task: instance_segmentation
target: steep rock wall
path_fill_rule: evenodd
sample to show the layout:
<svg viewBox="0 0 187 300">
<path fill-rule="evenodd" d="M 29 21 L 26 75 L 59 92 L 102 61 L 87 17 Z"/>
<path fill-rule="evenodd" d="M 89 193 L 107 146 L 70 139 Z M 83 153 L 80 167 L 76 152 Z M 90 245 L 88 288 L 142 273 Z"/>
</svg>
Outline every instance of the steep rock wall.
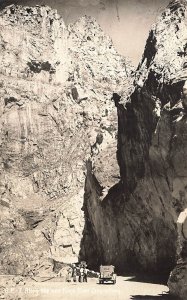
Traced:
<svg viewBox="0 0 187 300">
<path fill-rule="evenodd" d="M 0 58 L 0 152 L 1 156 L 0 179 L 0 204 L 1 208 L 0 217 L 1 224 L 0 239 L 0 274 L 20 274 L 49 275 L 55 271 L 57 263 L 70 263 L 78 260 L 85 221 L 84 211 L 82 211 L 86 171 L 86 163 L 90 158 L 98 174 L 105 172 L 103 186 L 107 190 L 117 182 L 119 174 L 119 169 L 116 158 L 117 132 L 117 117 L 115 105 L 111 100 L 113 89 L 120 91 L 120 84 L 127 78 L 127 86 L 122 88 L 124 93 L 128 92 L 131 69 L 126 60 L 117 54 L 110 39 L 104 35 L 99 25 L 92 18 L 84 17 L 75 24 L 67 28 L 59 15 L 48 7 L 23 7 L 13 5 L 0 12 L 0 43 L 1 47 Z M 109 161 L 108 166 L 103 162 L 105 158 Z"/>
<path fill-rule="evenodd" d="M 182 300 L 186 298 L 187 292 L 187 283 L 186 285 L 187 279 L 187 210 L 185 210 L 185 211 L 181 213 L 178 219 L 177 226 L 178 224 L 178 258 L 177 265 L 170 275 L 168 283 L 169 288 L 172 295 L 177 297 Z"/>
<path fill-rule="evenodd" d="M 84 254 L 87 259 L 91 258 L 94 263 L 110 263 L 115 264 L 118 270 L 122 272 L 130 270 L 164 273 L 168 274 L 174 265 L 176 257 L 177 232 L 176 224 L 179 213 L 187 206 L 187 196 L 186 192 L 187 180 L 186 151 L 187 142 L 186 127 L 186 93 L 185 82 L 187 78 L 186 67 L 186 35 L 187 31 L 186 22 L 186 1 L 172 1 L 160 17 L 150 32 L 142 59 L 135 76 L 134 89 L 129 99 L 119 94 L 113 95 L 118 111 L 118 161 L 120 168 L 120 182 L 109 190 L 108 194 L 103 199 L 100 185 L 95 172 L 89 166 L 85 190 L 85 213 L 88 217 L 87 227 L 85 229 L 86 242 L 91 245 L 94 236 L 96 240 L 95 248 L 90 250 L 86 249 Z M 89 240 L 88 232 L 92 227 L 92 240 Z M 99 255 L 93 260 L 94 253 L 99 253 Z"/>
<path fill-rule="evenodd" d="M 92 18 L 84 17 L 67 28 L 56 12 L 46 7 L 26 8 L 12 6 L 4 10 L 0 15 L 1 35 L 1 72 L 0 76 L 1 110 L 1 172 L 1 235 L 1 273 L 48 274 L 52 273 L 56 262 L 66 263 L 75 262 L 79 259 L 86 259 L 90 267 L 96 268 L 100 263 L 113 264 L 117 267 L 117 271 L 122 273 L 128 270 L 168 273 L 174 265 L 176 254 L 176 242 L 177 238 L 176 219 L 187 203 L 186 190 L 187 183 L 186 172 L 186 54 L 186 1 L 171 2 L 151 31 L 133 85 L 131 79 L 131 67 L 114 49 L 111 41 Z"/>
</svg>

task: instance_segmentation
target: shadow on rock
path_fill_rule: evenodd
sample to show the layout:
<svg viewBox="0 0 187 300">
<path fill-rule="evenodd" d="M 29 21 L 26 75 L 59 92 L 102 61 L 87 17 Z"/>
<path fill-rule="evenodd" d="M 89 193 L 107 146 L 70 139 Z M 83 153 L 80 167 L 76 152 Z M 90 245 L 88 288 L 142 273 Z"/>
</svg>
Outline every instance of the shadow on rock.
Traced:
<svg viewBox="0 0 187 300">
<path fill-rule="evenodd" d="M 150 274 L 141 274 L 125 275 L 130 277 L 127 281 L 139 282 L 144 283 L 161 284 L 162 284 L 166 285 L 168 280 L 168 275 L 169 277 L 168 273 L 164 274 L 158 274 L 154 275 Z"/>
<path fill-rule="evenodd" d="M 141 296 L 143 295 L 136 295 L 131 297 L 131 300 L 177 300 L 179 299 L 175 298 L 168 294 L 162 294 L 155 296 L 147 295 Z"/>
</svg>

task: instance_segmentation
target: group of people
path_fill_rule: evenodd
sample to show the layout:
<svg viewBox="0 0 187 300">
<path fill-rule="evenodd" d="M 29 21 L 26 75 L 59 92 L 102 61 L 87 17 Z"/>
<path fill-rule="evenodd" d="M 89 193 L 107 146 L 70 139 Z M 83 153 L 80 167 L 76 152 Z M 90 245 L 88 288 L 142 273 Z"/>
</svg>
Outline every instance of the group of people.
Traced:
<svg viewBox="0 0 187 300">
<path fill-rule="evenodd" d="M 73 282 L 78 282 L 76 281 L 83 282 L 87 282 L 88 271 L 87 266 L 86 264 L 81 264 L 78 266 L 77 267 L 74 263 L 68 270 L 68 274 L 67 279 L 68 283 L 69 281 L 70 283 L 73 278 Z"/>
</svg>

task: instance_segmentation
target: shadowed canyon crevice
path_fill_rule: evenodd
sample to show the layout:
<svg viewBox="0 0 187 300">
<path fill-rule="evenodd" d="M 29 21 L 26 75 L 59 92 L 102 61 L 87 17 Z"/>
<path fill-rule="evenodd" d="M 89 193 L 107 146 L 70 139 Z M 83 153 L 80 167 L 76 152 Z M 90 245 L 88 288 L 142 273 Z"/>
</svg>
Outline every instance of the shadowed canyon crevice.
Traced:
<svg viewBox="0 0 187 300">
<path fill-rule="evenodd" d="M 186 1 L 173 1 L 165 10 L 152 30 L 146 44 L 144 55 L 135 75 L 134 90 L 128 99 L 115 92 L 113 99 L 117 107 L 118 115 L 118 142 L 117 157 L 120 170 L 120 180 L 103 199 L 101 190 L 102 182 L 98 180 L 94 168 L 89 167 L 86 183 L 85 202 L 85 213 L 88 219 L 85 231 L 85 242 L 89 245 L 85 254 L 86 259 L 91 258 L 92 266 L 96 263 L 113 263 L 119 271 L 143 271 L 162 274 L 169 274 L 176 262 L 177 233 L 176 224 L 179 213 L 187 206 L 186 188 L 187 184 L 186 154 L 186 106 L 185 83 L 187 76 L 185 67 L 186 53 L 181 56 L 180 49 L 185 49 L 186 15 Z M 89 241 L 88 231 L 92 227 L 92 234 Z M 95 261 L 92 260 L 95 252 Z"/>
</svg>

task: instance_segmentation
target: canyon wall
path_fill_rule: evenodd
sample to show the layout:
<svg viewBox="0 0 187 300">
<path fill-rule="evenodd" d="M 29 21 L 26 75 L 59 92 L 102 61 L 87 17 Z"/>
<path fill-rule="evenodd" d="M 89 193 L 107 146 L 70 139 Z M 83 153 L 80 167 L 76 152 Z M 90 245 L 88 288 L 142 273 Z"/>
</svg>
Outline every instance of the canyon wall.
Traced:
<svg viewBox="0 0 187 300">
<path fill-rule="evenodd" d="M 178 242 L 177 257 L 178 255 L 177 265 L 173 271 L 172 272 L 169 278 L 168 284 L 170 291 L 170 292 L 173 296 L 177 297 L 182 300 L 186 299 L 187 291 L 187 208 L 185 211 L 181 213 L 178 219 L 178 233 L 179 237 Z"/>
<path fill-rule="evenodd" d="M 12 5 L 0 12 L 0 147 L 1 160 L 0 169 L 0 220 L 1 224 L 0 235 L 0 274 L 50 275 L 64 264 L 78 261 L 85 220 L 83 206 L 86 169 L 87 163 L 90 159 L 98 174 L 104 172 L 103 189 L 107 190 L 118 181 L 119 169 L 116 158 L 117 136 L 117 117 L 115 105 L 111 99 L 113 90 L 128 92 L 130 86 L 132 69 L 129 63 L 117 53 L 113 46 L 110 38 L 106 36 L 94 19 L 85 16 L 67 28 L 62 19 L 56 12 L 48 7 L 24 7 Z M 121 88 L 125 78 L 126 84 Z"/>
<path fill-rule="evenodd" d="M 101 264 L 114 264 L 118 273 L 125 273 L 131 271 L 168 274 L 175 264 L 177 243 L 177 219 L 180 213 L 187 206 L 187 175 L 186 152 L 187 143 L 186 128 L 187 87 L 186 1 L 171 1 L 150 32 L 142 59 L 135 74 L 129 62 L 118 54 L 114 48 L 111 39 L 105 35 L 94 19 L 85 16 L 67 28 L 57 12 L 47 7 L 33 7 L 10 6 L 0 13 L 1 66 L 0 71 L 1 116 L 0 125 L 0 151 L 1 155 L 0 186 L 1 223 L 0 242 L 1 274 L 49 275 L 58 271 L 58 264 L 62 265 L 80 260 L 86 260 L 90 268 L 96 269 Z"/>
<path fill-rule="evenodd" d="M 88 172 L 85 187 L 85 213 L 87 220 L 83 245 L 87 243 L 90 247 L 84 247 L 82 254 L 87 260 L 91 259 L 94 266 L 100 263 L 113 264 L 117 267 L 118 272 L 132 271 L 168 274 L 174 265 L 176 260 L 177 234 L 176 222 L 179 214 L 187 205 L 187 172 L 186 155 L 187 151 L 186 118 L 186 85 L 187 73 L 186 68 L 187 64 L 186 39 L 187 29 L 186 24 L 186 1 L 172 1 L 160 17 L 150 32 L 143 56 L 135 75 L 134 89 L 130 97 L 125 97 L 118 93 L 114 93 L 113 99 L 117 107 L 118 115 L 118 141 L 117 156 L 120 169 L 120 181 L 110 189 L 104 200 L 102 194 L 101 183 L 90 162 L 87 168 Z M 90 240 L 89 236 L 90 229 L 92 233 Z M 92 247 L 93 240 L 97 242 Z"/>
</svg>

